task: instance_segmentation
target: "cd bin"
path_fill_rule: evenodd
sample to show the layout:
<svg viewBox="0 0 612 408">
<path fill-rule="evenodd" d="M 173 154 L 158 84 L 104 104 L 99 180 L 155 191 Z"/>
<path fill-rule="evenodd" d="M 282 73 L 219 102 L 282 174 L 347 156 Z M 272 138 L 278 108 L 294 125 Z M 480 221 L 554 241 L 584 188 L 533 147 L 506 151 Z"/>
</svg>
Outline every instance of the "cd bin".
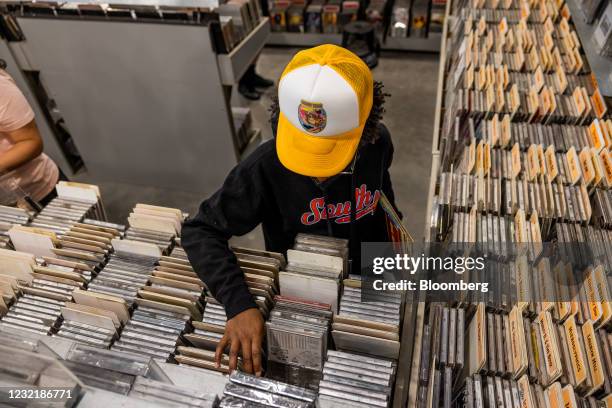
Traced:
<svg viewBox="0 0 612 408">
<path fill-rule="evenodd" d="M 5 391 L 0 392 L 0 403 L 7 397 L 8 389 L 62 389 L 70 393 L 71 398 L 64 399 L 61 406 L 70 407 L 75 406 L 84 385 L 57 359 L 38 353 L 0 345 L 0 362 L 10 362 L 10 364 L 3 363 L 0 367 L 0 389 Z"/>
</svg>

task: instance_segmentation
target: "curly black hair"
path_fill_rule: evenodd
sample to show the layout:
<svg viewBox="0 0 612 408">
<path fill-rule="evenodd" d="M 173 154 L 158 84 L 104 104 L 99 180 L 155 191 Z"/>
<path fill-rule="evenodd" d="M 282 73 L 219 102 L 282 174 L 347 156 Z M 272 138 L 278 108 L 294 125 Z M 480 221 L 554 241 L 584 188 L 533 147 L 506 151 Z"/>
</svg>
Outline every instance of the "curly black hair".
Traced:
<svg viewBox="0 0 612 408">
<path fill-rule="evenodd" d="M 373 88 L 373 104 L 365 125 L 360 142 L 360 146 L 374 143 L 378 140 L 379 136 L 378 128 L 385 112 L 384 106 L 386 98 L 392 96 L 385 92 L 383 83 L 379 81 L 374 81 Z M 280 110 L 277 96 L 275 96 L 269 109 L 270 115 L 270 119 L 269 121 L 272 127 L 274 136 L 276 136 L 276 132 Z"/>
</svg>

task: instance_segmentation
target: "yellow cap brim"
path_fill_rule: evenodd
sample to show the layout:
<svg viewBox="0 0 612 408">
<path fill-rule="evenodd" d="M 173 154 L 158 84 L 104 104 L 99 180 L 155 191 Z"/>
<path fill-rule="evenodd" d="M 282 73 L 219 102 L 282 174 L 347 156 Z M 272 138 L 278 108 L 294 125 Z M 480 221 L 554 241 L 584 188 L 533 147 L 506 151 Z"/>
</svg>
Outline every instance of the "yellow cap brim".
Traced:
<svg viewBox="0 0 612 408">
<path fill-rule="evenodd" d="M 313 136 L 296 128 L 281 112 L 279 116 L 276 139 L 276 147 L 279 160 L 287 169 L 302 175 L 312 177 L 331 177 L 343 171 L 353 159 L 358 147 L 364 125 L 344 133 L 334 136 Z"/>
</svg>

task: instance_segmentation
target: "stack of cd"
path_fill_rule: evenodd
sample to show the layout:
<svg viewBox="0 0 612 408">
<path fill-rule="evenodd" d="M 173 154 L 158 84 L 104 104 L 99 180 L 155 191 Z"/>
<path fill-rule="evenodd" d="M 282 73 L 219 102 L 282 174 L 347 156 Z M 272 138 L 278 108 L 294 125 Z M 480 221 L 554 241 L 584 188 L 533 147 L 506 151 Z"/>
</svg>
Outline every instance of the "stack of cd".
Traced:
<svg viewBox="0 0 612 408">
<path fill-rule="evenodd" d="M 200 302 L 201 292 L 193 294 L 182 292 L 177 292 L 166 286 L 162 287 L 144 286 L 138 292 L 138 296 L 144 300 L 147 300 L 162 305 L 171 305 L 180 308 L 188 313 L 193 320 L 202 320 L 202 307 Z"/>
<path fill-rule="evenodd" d="M 2 269 L 0 272 L 0 317 L 4 315 L 8 312 L 8 308 L 21 293 L 21 286 L 31 283 L 33 279 L 32 274 L 32 269 L 36 264 L 36 258 L 31 254 L 24 252 L 0 248 L 0 258 L 2 262 Z M 40 291 L 37 289 L 28 288 L 33 292 L 41 292 L 47 296 L 47 291 Z M 50 298 L 56 298 L 52 293 Z"/>
<path fill-rule="evenodd" d="M 33 266 L 32 281 L 30 285 L 33 288 L 43 289 L 50 292 L 56 293 L 70 299 L 73 291 L 78 288 L 83 288 L 86 281 L 84 277 L 77 273 L 60 271 L 54 268 L 39 266 Z"/>
<path fill-rule="evenodd" d="M 7 233 L 11 229 L 13 225 L 25 225 L 29 223 L 31 219 L 30 214 L 25 210 L 20 208 L 14 207 L 0 206 L 0 248 L 11 248 L 10 239 Z"/>
<path fill-rule="evenodd" d="M 497 314 L 487 313 L 481 303 L 468 329 L 469 338 L 468 375 L 477 374 L 465 384 L 465 393 L 468 397 L 496 401 L 502 399 L 518 384 L 520 402 L 521 406 L 538 406 L 551 395 L 561 394 L 561 387 L 569 385 L 576 394 L 575 398 L 601 397 L 612 393 L 612 359 L 610 344 L 611 335 L 588 319 L 580 326 L 574 315 L 563 316 L 563 322 L 555 321 L 550 310 L 545 309 L 532 319 L 522 315 L 527 310 L 515 305 L 508 316 L 499 319 Z M 511 378 L 510 383 L 503 378 Z"/>
<path fill-rule="evenodd" d="M 168 254 L 176 236 L 180 236 L 184 215 L 179 209 L 149 205 L 138 203 L 133 209 L 128 218 L 128 222 L 130 226 L 126 233 L 126 238 L 133 240 L 152 243 L 157 245 L 164 254 Z"/>
<path fill-rule="evenodd" d="M 474 407 L 479 406 L 485 407 L 494 406 L 505 406 L 509 407 L 522 406 L 528 406 L 533 407 L 534 401 L 529 398 L 531 391 L 522 398 L 519 392 L 519 388 L 517 380 L 498 377 L 482 376 L 478 374 L 465 378 L 464 399 L 465 405 Z M 541 386 L 538 386 L 541 392 Z"/>
<path fill-rule="evenodd" d="M 108 262 L 93 280 L 88 284 L 88 289 L 92 291 L 118 296 L 122 298 L 130 305 L 134 302 L 139 290 L 146 285 L 152 272 L 157 259 L 153 256 L 114 252 L 110 257 Z"/>
<path fill-rule="evenodd" d="M 30 226 L 47 229 L 53 231 L 58 235 L 62 235 L 68 231 L 70 227 L 84 218 L 91 207 L 91 204 L 70 199 L 61 198 L 57 197 L 44 207 L 42 211 L 36 215 Z"/>
<path fill-rule="evenodd" d="M 169 233 L 150 230 L 139 228 L 131 227 L 127 229 L 127 230 L 125 235 L 126 239 L 143 242 L 152 243 L 158 246 L 162 253 L 167 254 L 173 242 L 174 234 Z"/>
<path fill-rule="evenodd" d="M 199 311 L 201 309 L 200 300 L 205 287 L 203 283 L 193 270 L 188 260 L 183 259 L 172 256 L 161 256 L 154 270 L 150 279 L 152 291 L 156 291 L 162 294 L 174 295 L 197 302 L 197 307 Z"/>
<path fill-rule="evenodd" d="M 93 292 L 76 290 L 73 293 L 74 302 L 67 302 L 61 310 L 64 321 L 56 336 L 67 338 L 80 342 L 100 347 L 108 348 L 129 317 L 128 309 L 122 299 L 105 295 L 101 296 Z"/>
<path fill-rule="evenodd" d="M 287 251 L 287 266 L 279 275 L 280 292 L 284 296 L 294 297 L 331 305 L 334 314 L 338 309 L 338 295 L 341 279 L 345 276 L 347 269 L 348 240 L 304 234 L 298 234 L 296 238 L 295 247 L 301 249 L 291 249 Z"/>
<path fill-rule="evenodd" d="M 399 355 L 400 314 L 402 302 L 401 294 L 395 292 L 391 293 L 369 291 L 362 294 L 361 281 L 354 279 L 344 279 L 343 292 L 340 304 L 340 312 L 334 316 L 332 335 L 337 349 L 342 350 L 359 352 L 381 357 L 397 359 Z"/>
<path fill-rule="evenodd" d="M 177 349 L 178 354 L 174 356 L 175 360 L 181 365 L 185 365 L 195 367 L 197 367 L 220 372 L 226 374 L 230 374 L 229 363 L 229 356 L 225 354 L 222 355 L 220 367 L 216 367 L 215 356 L 215 352 L 196 347 L 178 346 Z M 238 370 L 242 369 L 241 359 L 238 359 L 237 364 Z"/>
<path fill-rule="evenodd" d="M 330 305 L 284 296 L 275 296 L 276 303 L 266 323 L 268 360 L 273 378 L 282 379 L 294 384 L 316 389 L 327 351 L 330 324 L 332 313 Z M 293 378 L 299 374 L 299 378 Z"/>
<path fill-rule="evenodd" d="M 62 309 L 62 313 L 66 317 L 58 331 L 54 336 L 69 339 L 81 343 L 104 348 L 109 348 L 111 343 L 116 337 L 116 331 L 110 328 L 86 323 L 83 323 L 81 318 L 72 315 L 72 312 L 65 313 L 65 309 Z"/>
<path fill-rule="evenodd" d="M 237 247 L 232 248 L 237 258 L 238 263 L 244 273 L 245 280 L 254 299 L 265 319 L 273 306 L 273 297 L 278 293 L 279 272 L 286 264 L 285 258 L 283 254 L 267 251 L 249 248 Z"/>
<path fill-rule="evenodd" d="M 310 390 L 265 378 L 251 376 L 236 370 L 229 377 L 230 382 L 226 386 L 223 397 L 220 402 L 219 408 L 240 407 L 252 407 L 254 402 L 258 406 L 265 406 L 295 408 L 307 408 L 314 407 L 317 394 Z"/>
<path fill-rule="evenodd" d="M 155 403 L 165 407 L 217 407 L 219 400 L 217 395 L 185 388 L 175 385 L 138 376 L 135 380 L 131 390 L 129 396 Z"/>
<path fill-rule="evenodd" d="M 224 307 L 213 298 L 208 296 L 206 299 L 206 306 L 203 317 L 202 322 L 207 324 L 217 326 L 219 329 L 224 330 L 227 320 Z"/>
<path fill-rule="evenodd" d="M 191 317 L 188 310 L 183 307 L 139 298 L 135 301 L 139 304 L 131 318 L 124 328 L 119 339 L 112 345 L 112 350 L 128 351 L 146 355 L 158 360 L 165 361 L 174 354 L 177 344 L 182 344 L 181 335 L 186 328 Z"/>
<path fill-rule="evenodd" d="M 355 407 L 386 407 L 390 405 L 392 389 L 396 371 L 396 363 L 391 360 L 371 357 L 358 354 L 330 350 L 323 369 L 323 378 L 319 385 L 318 407 L 326 407 L 348 406 Z"/>
<path fill-rule="evenodd" d="M 285 259 L 282 254 L 242 247 L 232 247 L 234 252 L 243 271 L 247 285 L 265 320 L 273 304 L 274 295 L 278 294 L 278 272 L 285 264 Z M 207 295 L 202 319 L 193 320 L 194 333 L 186 333 L 185 338 L 195 346 L 210 351 L 215 350 L 217 344 L 223 336 L 227 319 L 224 308 L 216 299 Z M 198 282 L 203 285 L 191 267 L 182 248 L 174 247 L 172 258 L 162 257 L 153 275 L 165 279 L 189 279 L 189 282 Z"/>
<path fill-rule="evenodd" d="M 185 334 L 185 338 L 196 347 L 211 351 L 216 349 L 216 346 L 223 336 L 227 319 L 223 306 L 212 297 L 206 297 L 206 303 L 202 320 L 192 322 L 194 329 L 193 333 L 189 333 Z"/>
<path fill-rule="evenodd" d="M 327 236 L 298 233 L 295 239 L 294 250 L 326 255 L 342 258 L 343 262 L 343 269 L 345 273 L 348 271 L 348 258 L 349 254 L 348 245 L 348 240 L 344 239 L 331 237 Z"/>
<path fill-rule="evenodd" d="M 32 289 L 25 287 L 22 289 L 23 295 L 17 299 L 0 321 L 0 327 L 2 331 L 25 330 L 47 335 L 55 332 L 61 323 L 61 309 L 65 303 L 54 295 L 43 290 Z"/>
<path fill-rule="evenodd" d="M 77 259 L 70 259 L 67 257 L 56 256 L 58 257 L 50 257 L 44 256 L 41 266 L 46 269 L 48 274 L 54 273 L 61 277 L 70 277 L 74 280 L 81 279 L 85 282 L 90 282 L 98 271 L 96 267 Z"/>
<path fill-rule="evenodd" d="M 451 308 L 436 304 L 432 304 L 429 315 L 429 319 L 424 327 L 423 336 L 423 355 L 419 372 L 419 384 L 418 399 L 420 406 L 436 406 L 449 404 L 453 395 L 453 387 L 457 378 L 461 373 L 464 366 L 465 352 L 465 310 L 460 308 Z M 504 356 L 501 352 L 498 356 Z M 497 320 L 501 322 L 501 317 Z"/>
<path fill-rule="evenodd" d="M 85 222 L 72 224 L 70 229 L 63 235 L 59 239 L 59 247 L 52 252 L 66 259 L 78 260 L 87 263 L 95 268 L 100 268 L 105 262 L 112 248 L 111 240 L 121 237 L 121 232 L 118 228 L 96 225 Z M 104 223 L 110 225 L 116 225 L 114 224 Z"/>
<path fill-rule="evenodd" d="M 176 237 L 174 241 L 175 242 L 175 246 L 174 246 L 170 255 L 172 257 L 180 259 L 184 261 L 188 261 L 188 258 L 186 253 L 182 247 L 180 241 L 181 243 L 180 238 Z"/>
<path fill-rule="evenodd" d="M 91 218 L 97 220 L 106 220 L 106 216 L 103 205 L 101 200 L 99 188 L 94 185 L 60 181 L 56 186 L 57 196 L 38 213 L 30 225 L 34 227 L 44 228 L 54 232 L 60 236 L 67 232 L 75 223 L 82 222 L 84 218 Z"/>
<path fill-rule="evenodd" d="M 64 363 L 82 382 L 89 386 L 106 390 L 124 395 L 128 394 L 137 376 L 146 377 L 151 379 L 170 383 L 170 381 L 157 364 L 149 357 L 127 352 L 105 350 L 76 343 L 69 351 Z"/>
</svg>

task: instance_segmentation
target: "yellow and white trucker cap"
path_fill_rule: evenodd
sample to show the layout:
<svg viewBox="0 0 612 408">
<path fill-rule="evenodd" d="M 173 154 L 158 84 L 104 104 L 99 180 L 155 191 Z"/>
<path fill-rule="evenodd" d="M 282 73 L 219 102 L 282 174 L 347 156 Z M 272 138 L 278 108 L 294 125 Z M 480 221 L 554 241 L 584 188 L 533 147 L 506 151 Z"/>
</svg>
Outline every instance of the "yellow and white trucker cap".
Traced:
<svg viewBox="0 0 612 408">
<path fill-rule="evenodd" d="M 346 168 L 353 158 L 358 147 L 364 126 L 371 110 L 373 97 L 373 81 L 371 72 L 365 63 L 356 55 L 341 47 L 327 44 L 301 51 L 296 54 L 284 70 L 279 83 L 278 94 L 280 112 L 276 139 L 277 153 L 280 161 L 288 169 L 299 174 L 314 177 L 329 177 L 337 174 Z"/>
</svg>

